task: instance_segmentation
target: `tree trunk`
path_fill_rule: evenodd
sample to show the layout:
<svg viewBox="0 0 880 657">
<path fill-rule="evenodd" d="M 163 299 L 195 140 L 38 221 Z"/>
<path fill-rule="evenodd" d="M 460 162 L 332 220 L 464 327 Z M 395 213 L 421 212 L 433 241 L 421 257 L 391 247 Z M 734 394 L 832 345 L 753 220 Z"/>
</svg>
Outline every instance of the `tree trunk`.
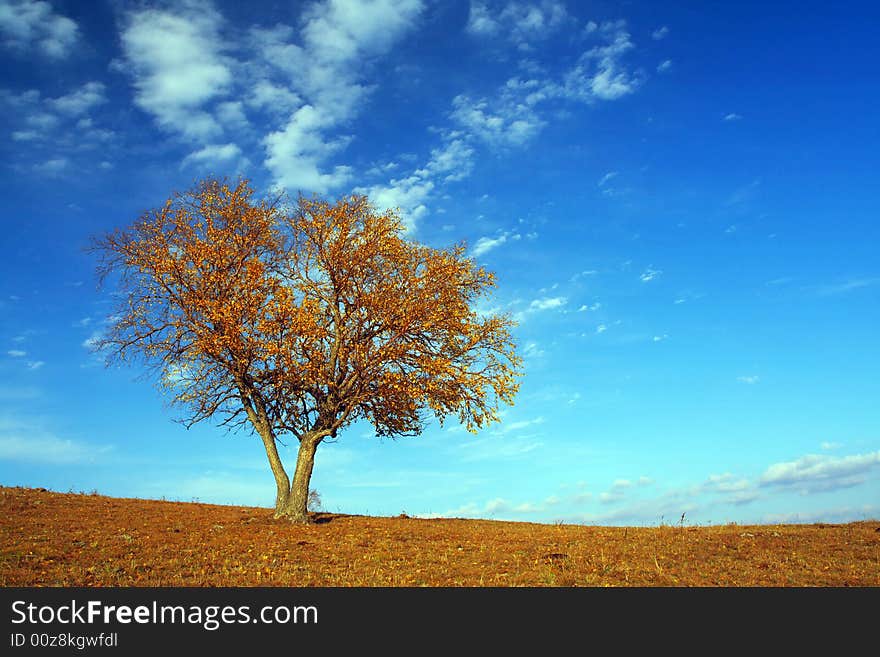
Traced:
<svg viewBox="0 0 880 657">
<path fill-rule="evenodd" d="M 306 435 L 301 439 L 296 466 L 292 482 L 285 506 L 281 514 L 276 513 L 276 517 L 282 515 L 292 522 L 309 523 L 308 504 L 309 486 L 313 470 L 315 454 L 321 439 Z"/>
<path fill-rule="evenodd" d="M 290 492 L 290 483 L 289 478 L 284 468 L 278 453 L 275 438 L 271 431 L 265 425 L 259 430 L 276 483 L 275 518 L 279 517 L 284 514 L 284 510 L 287 505 Z"/>
</svg>

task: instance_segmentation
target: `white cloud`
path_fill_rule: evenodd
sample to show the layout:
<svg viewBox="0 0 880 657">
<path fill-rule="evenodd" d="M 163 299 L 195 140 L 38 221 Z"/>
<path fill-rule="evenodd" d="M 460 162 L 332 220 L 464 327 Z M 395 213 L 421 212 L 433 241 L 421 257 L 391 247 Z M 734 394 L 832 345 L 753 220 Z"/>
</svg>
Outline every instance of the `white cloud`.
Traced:
<svg viewBox="0 0 880 657">
<path fill-rule="evenodd" d="M 283 188 L 307 192 L 311 191 L 323 193 L 346 184 L 352 177 L 352 167 L 341 165 L 334 167 L 332 172 L 321 171 L 321 164 L 335 153 L 345 148 L 350 141 L 350 137 L 338 137 L 327 141 L 322 133 L 334 126 L 332 120 L 312 105 L 305 105 L 296 111 L 284 129 L 267 135 L 264 141 L 267 153 L 266 165 L 275 175 L 276 184 Z"/>
<path fill-rule="evenodd" d="M 652 33 L 652 39 L 657 40 L 661 40 L 665 38 L 669 33 L 669 28 L 664 25 L 657 29 Z"/>
<path fill-rule="evenodd" d="M 597 184 L 598 187 L 604 187 L 606 184 L 619 175 L 619 172 L 615 171 L 610 171 L 601 177 Z"/>
<path fill-rule="evenodd" d="M 474 149 L 461 139 L 453 139 L 440 148 L 433 149 L 429 160 L 423 169 L 417 170 L 416 174 L 424 178 L 438 178 L 445 182 L 451 182 L 461 180 L 468 176 L 473 168 Z"/>
<path fill-rule="evenodd" d="M 96 349 L 100 342 L 102 335 L 100 332 L 93 332 L 91 336 L 85 339 L 81 344 L 82 347 L 87 349 L 92 350 Z"/>
<path fill-rule="evenodd" d="M 596 334 L 600 334 L 606 332 L 608 327 L 604 324 L 599 324 L 596 328 L 595 330 Z"/>
<path fill-rule="evenodd" d="M 39 50 L 43 55 L 55 59 L 59 59 L 69 54 L 79 38 L 79 29 L 76 22 L 65 16 L 55 13 L 50 3 L 40 0 L 0 0 L 0 36 L 6 46 L 25 52 L 32 48 Z"/>
<path fill-rule="evenodd" d="M 665 340 L 669 338 L 667 334 L 662 334 L 664 335 L 656 335 L 652 337 L 652 341 L 655 342 L 660 342 Z"/>
<path fill-rule="evenodd" d="M 520 240 L 521 236 L 517 233 L 512 233 L 508 231 L 493 238 L 487 237 L 479 237 L 471 251 L 472 257 L 479 257 L 511 240 L 512 241 Z"/>
<path fill-rule="evenodd" d="M 456 96 L 452 101 L 453 109 L 450 115 L 453 120 L 475 137 L 491 145 L 521 146 L 534 138 L 546 124 L 529 106 L 508 97 L 506 92 L 499 97 L 490 102 L 486 99 L 474 100 L 465 95 Z"/>
<path fill-rule="evenodd" d="M 415 175 L 400 179 L 392 179 L 388 184 L 371 186 L 366 188 L 356 188 L 356 192 L 366 194 L 374 205 L 380 209 L 399 209 L 408 232 L 414 231 L 419 220 L 428 213 L 428 207 L 424 204 L 434 187 L 433 181 L 423 179 Z"/>
<path fill-rule="evenodd" d="M 343 136 L 329 137 L 331 132 L 353 117 L 370 91 L 362 82 L 363 72 L 367 63 L 384 54 L 413 26 L 423 7 L 421 0 L 375 0 L 371 2 L 337 0 L 316 3 L 305 9 L 300 28 L 301 45 L 292 44 L 293 30 L 281 24 L 270 30 L 254 30 L 254 39 L 260 46 L 265 62 L 276 71 L 286 75 L 289 83 L 305 103 L 292 113 L 285 127 L 265 137 L 266 163 L 279 185 L 288 188 L 322 193 L 346 184 L 353 174 L 348 166 L 335 166 L 329 172 L 324 170 L 324 163 L 349 143 L 350 138 Z"/>
<path fill-rule="evenodd" d="M 443 184 L 460 180 L 469 175 L 473 167 L 474 150 L 461 139 L 452 139 L 439 148 L 432 149 L 428 162 L 405 177 L 390 180 L 389 183 L 356 188 L 355 192 L 366 194 L 379 209 L 399 209 L 408 231 L 415 231 L 418 220 L 428 213 L 427 202 L 436 187 Z M 392 163 L 380 168 L 380 172 L 396 169 L 398 164 Z"/>
<path fill-rule="evenodd" d="M 26 356 L 28 352 L 21 350 L 17 350 L 16 349 L 7 351 L 7 355 L 13 358 L 21 358 Z"/>
<path fill-rule="evenodd" d="M 418 517 L 425 518 L 435 518 L 440 517 L 451 518 L 462 517 L 466 518 L 483 517 L 497 517 L 501 518 L 519 516 L 526 514 L 537 514 L 547 512 L 561 503 L 560 497 L 551 495 L 538 502 L 523 502 L 516 504 L 502 497 L 496 497 L 483 504 L 472 502 L 462 505 L 455 509 L 439 514 L 419 514 Z"/>
<path fill-rule="evenodd" d="M 662 274 L 662 270 L 653 269 L 649 267 L 639 277 L 642 282 L 649 282 L 653 280 Z"/>
<path fill-rule="evenodd" d="M 225 128 L 235 130 L 244 130 L 250 125 L 246 115 L 243 101 L 227 101 L 218 103 L 216 110 L 216 118 Z"/>
<path fill-rule="evenodd" d="M 757 375 L 746 375 L 737 377 L 737 381 L 743 383 L 750 385 L 754 385 L 760 381 L 760 377 Z"/>
<path fill-rule="evenodd" d="M 575 274 L 570 278 L 570 282 L 576 282 L 582 278 L 589 276 L 592 276 L 598 274 L 598 270 L 583 270 Z"/>
<path fill-rule="evenodd" d="M 538 312 L 553 309 L 560 308 L 567 303 L 567 297 L 543 297 L 543 298 L 532 300 L 528 307 L 527 312 Z"/>
<path fill-rule="evenodd" d="M 606 38 L 607 44 L 593 47 L 583 55 L 578 65 L 566 77 L 566 87 L 570 94 L 585 99 L 614 100 L 632 93 L 641 85 L 642 75 L 624 68 L 621 61 L 624 55 L 635 47 L 623 21 L 602 23 L 597 32 Z"/>
<path fill-rule="evenodd" d="M 86 113 L 94 107 L 106 102 L 105 87 L 103 83 L 95 81 L 90 81 L 78 89 L 68 94 L 50 101 L 51 105 L 59 112 L 68 115 L 75 116 L 79 116 Z"/>
<path fill-rule="evenodd" d="M 634 92 L 641 83 L 642 74 L 627 70 L 622 61 L 627 52 L 635 47 L 623 21 L 603 23 L 592 32 L 590 39 L 598 39 L 601 43 L 584 52 L 576 64 L 557 80 L 533 77 L 529 79 L 511 78 L 491 97 L 474 98 L 466 94 L 454 97 L 450 118 L 469 135 L 492 146 L 522 146 L 535 138 L 548 122 L 541 114 L 540 105 L 556 100 L 592 103 L 601 100 L 613 100 Z"/>
<path fill-rule="evenodd" d="M 26 365 L 28 370 L 32 371 L 37 370 L 41 368 L 45 365 L 45 361 L 38 360 L 36 361 L 28 361 Z"/>
<path fill-rule="evenodd" d="M 664 73 L 669 72 L 672 68 L 673 65 L 671 60 L 668 59 L 663 61 L 657 66 L 656 70 L 660 73 Z"/>
<path fill-rule="evenodd" d="M 792 488 L 808 493 L 828 491 L 858 485 L 865 482 L 869 473 L 880 467 L 880 451 L 872 453 L 842 457 L 834 457 L 827 455 L 808 455 L 791 462 L 784 462 L 771 465 L 760 478 L 760 485 Z"/>
<path fill-rule="evenodd" d="M 517 45 L 521 50 L 528 50 L 531 42 L 546 39 L 559 29 L 568 19 L 568 14 L 563 3 L 556 0 L 541 0 L 537 2 L 518 1 L 501 3 L 493 11 L 486 2 L 471 2 L 466 31 L 473 36 L 481 38 L 500 35 Z"/>
<path fill-rule="evenodd" d="M 97 128 L 93 119 L 86 115 L 93 109 L 106 102 L 105 85 L 95 81 L 91 81 L 67 94 L 56 98 L 43 98 L 37 90 L 30 90 L 17 94 L 0 89 L 0 102 L 11 110 L 10 114 L 12 118 L 10 124 L 19 126 L 10 134 L 14 141 L 51 143 L 57 149 L 75 150 L 96 141 L 100 141 L 112 136 L 111 132 Z"/>
<path fill-rule="evenodd" d="M 33 166 L 33 169 L 36 173 L 50 177 L 58 176 L 68 169 L 70 165 L 70 161 L 65 157 L 54 157 Z"/>
<path fill-rule="evenodd" d="M 210 3 L 206 0 L 185 3 L 172 10 L 147 9 L 130 13 L 120 37 L 125 58 L 125 68 L 134 76 L 135 104 L 153 116 L 162 128 L 197 142 L 209 141 L 222 133 L 222 128 L 206 107 L 210 102 L 227 93 L 233 81 L 231 64 L 223 54 L 224 42 L 221 32 L 223 19 Z"/>
<path fill-rule="evenodd" d="M 700 488 L 701 491 L 724 493 L 737 493 L 751 489 L 754 485 L 746 479 L 737 477 L 730 473 L 725 473 L 720 475 L 710 475 Z"/>
<path fill-rule="evenodd" d="M 302 103 L 302 98 L 286 87 L 273 83 L 266 79 L 259 79 L 254 84 L 245 100 L 249 106 L 263 110 L 276 115 L 290 116 Z"/>
<path fill-rule="evenodd" d="M 741 120 L 743 117 L 740 115 L 736 113 L 727 113 L 723 118 L 723 120 L 728 122 Z"/>
<path fill-rule="evenodd" d="M 836 442 L 826 442 L 821 442 L 820 448 L 823 450 L 829 450 L 827 451 L 839 449 L 842 445 Z"/>
<path fill-rule="evenodd" d="M 526 344 L 523 349 L 523 356 L 526 358 L 537 358 L 543 356 L 545 352 L 540 347 L 537 342 L 531 341 Z"/>
<path fill-rule="evenodd" d="M 481 37 L 495 35 L 500 29 L 498 22 L 494 19 L 485 3 L 473 1 L 471 1 L 468 20 L 466 27 L 466 31 L 472 35 Z"/>
<path fill-rule="evenodd" d="M 217 144 L 209 145 L 191 153 L 185 157 L 181 165 L 182 168 L 188 165 L 193 165 L 205 167 L 217 166 L 221 166 L 240 159 L 242 155 L 242 150 L 235 144 L 230 143 L 226 144 Z"/>
</svg>

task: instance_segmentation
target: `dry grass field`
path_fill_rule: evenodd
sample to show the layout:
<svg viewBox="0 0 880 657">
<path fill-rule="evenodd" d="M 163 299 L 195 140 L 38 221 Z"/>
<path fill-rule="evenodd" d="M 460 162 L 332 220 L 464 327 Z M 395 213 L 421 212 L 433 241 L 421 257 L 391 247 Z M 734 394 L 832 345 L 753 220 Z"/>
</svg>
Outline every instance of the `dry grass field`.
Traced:
<svg viewBox="0 0 880 657">
<path fill-rule="evenodd" d="M 815 525 L 604 527 L 456 519 L 429 519 L 316 514 L 314 525 L 302 526 L 273 520 L 269 509 L 133 499 L 0 487 L 0 586 L 257 586 L 338 587 L 411 586 L 450 587 L 575 586 L 828 587 L 880 585 L 880 521 Z"/>
</svg>

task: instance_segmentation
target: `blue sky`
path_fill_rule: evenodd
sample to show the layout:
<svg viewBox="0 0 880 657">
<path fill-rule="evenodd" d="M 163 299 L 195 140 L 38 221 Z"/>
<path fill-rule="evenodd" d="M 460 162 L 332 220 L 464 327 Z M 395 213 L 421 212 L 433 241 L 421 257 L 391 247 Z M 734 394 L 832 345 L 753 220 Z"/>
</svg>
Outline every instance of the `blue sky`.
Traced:
<svg viewBox="0 0 880 657">
<path fill-rule="evenodd" d="M 205 175 L 247 176 L 260 191 L 281 185 L 293 194 L 367 193 L 378 207 L 400 207 L 412 238 L 439 247 L 466 240 L 472 256 L 497 274 L 499 286 L 488 307 L 513 314 L 526 373 L 515 406 L 504 409 L 503 421 L 473 436 L 456 426 L 431 424 L 420 438 L 381 441 L 360 424 L 318 451 L 313 483 L 328 511 L 641 525 L 685 523 L 849 521 L 880 517 L 880 351 L 880 277 L 877 149 L 880 144 L 877 9 L 872 3 L 532 2 L 423 2 L 419 0 L 149 3 L 0 0 L 2 254 L 0 278 L 0 483 L 129 496 L 271 506 L 275 485 L 258 438 L 204 425 L 185 431 L 157 390 L 134 369 L 106 369 L 88 347 L 108 321 L 110 291 L 97 289 L 93 258 L 83 250 L 91 236 L 123 225 Z"/>
</svg>

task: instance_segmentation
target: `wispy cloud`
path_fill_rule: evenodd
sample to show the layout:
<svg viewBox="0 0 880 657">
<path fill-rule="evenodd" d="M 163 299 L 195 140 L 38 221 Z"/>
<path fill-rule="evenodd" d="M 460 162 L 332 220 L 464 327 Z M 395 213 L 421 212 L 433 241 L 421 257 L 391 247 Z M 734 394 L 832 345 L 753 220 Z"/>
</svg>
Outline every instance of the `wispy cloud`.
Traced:
<svg viewBox="0 0 880 657">
<path fill-rule="evenodd" d="M 729 207 L 744 206 L 754 199 L 761 185 L 761 180 L 756 178 L 750 182 L 738 188 L 725 200 L 724 204 Z"/>
<path fill-rule="evenodd" d="M 537 342 L 529 341 L 523 348 L 523 356 L 528 359 L 538 358 L 544 355 L 544 350 L 539 346 Z"/>
<path fill-rule="evenodd" d="M 113 451 L 113 447 L 108 445 L 98 445 L 76 440 L 61 438 L 37 423 L 7 416 L 0 418 L 0 460 L 51 465 L 79 465 L 97 463 Z"/>
<path fill-rule="evenodd" d="M 458 456 L 463 462 L 490 461 L 520 459 L 533 452 L 540 449 L 545 444 L 533 433 L 517 433 L 530 426 L 529 424 L 521 424 L 509 430 L 496 430 L 484 438 L 475 441 L 471 440 L 461 446 Z"/>
<path fill-rule="evenodd" d="M 649 267 L 638 278 L 643 282 L 649 282 L 655 279 L 663 273 L 662 270 L 660 270 Z"/>
<path fill-rule="evenodd" d="M 729 122 L 738 121 L 744 118 L 740 114 L 736 113 L 727 113 L 723 118 L 724 121 Z"/>
<path fill-rule="evenodd" d="M 567 304 L 567 297 L 543 297 L 543 298 L 532 300 L 527 308 L 527 312 L 539 312 L 547 310 L 560 308 Z"/>
<path fill-rule="evenodd" d="M 407 228 L 412 233 L 417 227 L 418 221 L 429 213 L 427 204 L 432 195 L 446 184 L 461 180 L 470 175 L 474 165 L 474 148 L 461 138 L 449 138 L 442 146 L 432 149 L 428 161 L 422 166 L 403 177 L 391 179 L 388 183 L 359 187 L 354 191 L 366 194 L 377 207 L 382 208 L 399 210 Z M 378 169 L 380 173 L 398 169 L 397 163 L 388 163 L 394 166 L 386 165 Z"/>
<path fill-rule="evenodd" d="M 760 381 L 760 377 L 757 375 L 745 375 L 737 377 L 737 381 L 741 383 L 746 383 L 744 384 L 752 385 L 756 384 Z"/>
<path fill-rule="evenodd" d="M 869 277 L 865 278 L 856 278 L 837 283 L 818 286 L 815 291 L 821 296 L 832 296 L 844 294 L 857 290 L 878 285 L 880 282 L 880 277 Z"/>
<path fill-rule="evenodd" d="M 459 517 L 474 518 L 472 517 L 510 518 L 527 514 L 546 513 L 559 505 L 561 501 L 558 496 L 551 495 L 538 502 L 524 502 L 516 503 L 501 497 L 495 497 L 484 503 L 471 502 L 454 509 L 438 514 L 420 514 L 419 517 L 427 518 L 438 517 L 452 518 Z"/>
<path fill-rule="evenodd" d="M 519 94 L 507 86 L 497 99 L 475 99 L 463 94 L 455 97 L 452 102 L 452 109 L 450 116 L 454 122 L 474 137 L 493 146 L 521 146 L 532 140 L 542 130 L 546 123 L 532 106 L 519 102 Z"/>
<path fill-rule="evenodd" d="M 626 28 L 625 21 L 614 21 L 601 24 L 597 31 L 609 41 L 605 45 L 597 46 L 584 53 L 578 66 L 569 73 L 565 82 L 573 92 L 586 98 L 590 96 L 603 100 L 614 100 L 633 93 L 644 81 L 641 72 L 627 70 L 622 64 L 622 57 L 635 47 Z M 589 66 L 596 66 L 591 72 Z"/>
<path fill-rule="evenodd" d="M 600 24 L 591 23 L 593 29 L 587 30 L 587 38 L 598 43 L 582 53 L 574 65 L 555 78 L 536 76 L 525 79 L 518 77 L 510 78 L 494 95 L 477 97 L 464 93 L 454 98 L 450 118 L 471 137 L 491 146 L 521 147 L 534 139 L 548 122 L 543 106 L 552 101 L 564 101 L 591 104 L 601 101 L 612 101 L 635 92 L 643 80 L 642 74 L 627 67 L 624 63 L 625 56 L 635 48 L 624 21 L 613 21 Z M 485 31 L 493 23 L 488 13 L 479 8 L 472 18 L 471 25 L 480 25 Z"/>
<path fill-rule="evenodd" d="M 664 25 L 657 29 L 652 32 L 652 39 L 658 41 L 664 39 L 668 35 L 670 31 L 668 27 Z"/>
<path fill-rule="evenodd" d="M 502 423 L 500 430 L 503 433 L 508 433 L 525 429 L 531 427 L 541 425 L 545 422 L 544 417 L 540 416 L 532 419 L 523 420 L 507 423 Z"/>
<path fill-rule="evenodd" d="M 628 491 L 648 486 L 654 483 L 652 479 L 643 475 L 635 481 L 627 479 L 618 479 L 614 481 L 608 491 L 601 493 L 598 498 L 599 502 L 604 505 L 621 502 L 626 496 Z"/>
<path fill-rule="evenodd" d="M 624 22 L 618 21 L 595 26 L 589 38 L 600 43 L 583 53 L 577 64 L 555 80 L 537 75 L 529 78 L 512 77 L 493 94 L 460 93 L 453 98 L 448 115 L 451 126 L 437 128 L 443 144 L 432 151 L 427 164 L 404 175 L 397 175 L 388 182 L 359 186 L 356 191 L 368 194 L 378 207 L 399 208 L 409 230 L 413 231 L 420 220 L 429 213 L 428 204 L 446 184 L 467 178 L 472 172 L 480 145 L 493 149 L 522 148 L 535 139 L 548 122 L 546 103 L 559 100 L 583 103 L 612 100 L 635 90 L 640 78 L 624 66 L 623 57 L 633 47 Z M 563 5 L 556 2 L 515 3 L 496 8 L 484 3 L 472 3 L 468 31 L 473 35 L 491 36 L 498 30 L 510 34 L 507 23 L 528 26 L 533 37 L 542 31 L 560 29 L 566 23 Z M 320 179 L 316 164 L 346 146 L 345 138 L 331 142 L 317 138 L 314 158 L 303 152 L 290 161 L 310 171 L 288 178 L 312 182 L 304 187 L 330 188 L 346 181 L 355 172 L 347 167 L 337 168 L 330 178 Z M 267 61 L 299 61 L 301 47 L 288 45 L 279 46 L 278 28 L 260 34 Z M 333 114 L 348 103 L 337 103 L 331 110 L 320 114 L 328 120 L 326 125 L 315 125 L 310 134 L 324 133 L 343 121 L 343 113 L 336 119 Z M 488 236 L 479 248 L 493 248 L 499 245 L 498 237 Z M 309 89 L 300 84 L 295 91 L 306 100 L 310 99 Z M 328 76 L 325 82 L 340 87 L 339 76 Z M 274 148 L 270 145 L 268 163 L 273 171 Z M 310 59 L 297 69 L 299 77 L 305 65 L 314 67 L 316 63 Z M 280 132 L 266 137 L 267 142 L 278 139 Z M 290 39 L 289 27 L 279 42 Z M 361 93 L 360 85 L 352 83 L 353 92 Z M 296 115 L 287 129 L 296 125 Z M 344 75 L 342 87 L 349 77 Z M 317 151 L 327 148 L 323 155 Z"/>
<path fill-rule="evenodd" d="M 570 282 L 575 283 L 579 281 L 584 278 L 596 275 L 599 271 L 592 269 L 590 270 L 583 270 L 575 274 L 570 278 Z"/>
<path fill-rule="evenodd" d="M 253 31 L 253 40 L 260 48 L 265 64 L 275 77 L 283 76 L 285 86 L 292 89 L 305 103 L 293 111 L 285 126 L 265 136 L 266 164 L 280 186 L 323 193 L 348 183 L 354 172 L 348 167 L 340 164 L 328 170 L 326 162 L 349 144 L 351 136 L 333 134 L 337 129 L 357 114 L 371 91 L 364 81 L 367 66 L 390 50 L 399 39 L 413 28 L 423 9 L 422 0 L 376 0 L 372 2 L 318 2 L 308 7 L 303 15 L 299 32 L 299 43 L 295 42 L 296 31 L 283 25 Z"/>
<path fill-rule="evenodd" d="M 521 239 L 521 235 L 507 231 L 495 237 L 482 237 L 478 239 L 471 250 L 472 257 L 478 257 L 504 244 L 509 241 L 516 241 Z"/>
<path fill-rule="evenodd" d="M 471 1 L 466 31 L 476 38 L 500 37 L 510 41 L 521 50 L 529 50 L 533 42 L 547 39 L 570 19 L 564 4 L 556 0 L 541 0 L 536 2 L 519 1 L 515 2 L 494 3 Z"/>
<path fill-rule="evenodd" d="M 730 493 L 746 491 L 754 486 L 748 479 L 736 476 L 730 473 L 725 473 L 720 475 L 710 475 L 704 483 L 700 487 L 701 491 L 725 493 Z"/>
<path fill-rule="evenodd" d="M 58 173 L 67 166 L 67 161 L 73 154 L 91 149 L 108 141 L 114 136 L 113 132 L 101 127 L 95 118 L 95 111 L 107 102 L 105 84 L 95 81 L 90 81 L 58 97 L 45 97 L 38 91 L 33 89 L 18 93 L 0 90 L 0 106 L 7 114 L 7 124 L 11 129 L 10 136 L 13 141 L 29 146 L 40 145 L 44 150 L 51 147 L 51 157 L 42 161 L 42 173 Z M 31 147 L 23 152 L 33 151 Z"/>
<path fill-rule="evenodd" d="M 597 184 L 598 187 L 603 187 L 613 179 L 619 175 L 619 172 L 615 171 L 610 171 L 603 175 L 600 179 Z"/>
<path fill-rule="evenodd" d="M 223 470 L 208 470 L 201 473 L 181 479 L 153 481 L 145 484 L 138 493 L 146 497 L 161 497 L 186 501 L 197 500 L 202 503 L 245 505 L 268 507 L 272 504 L 272 489 L 266 487 L 264 478 L 255 473 L 252 477 L 245 473 Z"/>
<path fill-rule="evenodd" d="M 667 59 L 658 64 L 656 69 L 658 73 L 666 73 L 672 70 L 673 66 L 672 60 Z"/>
<path fill-rule="evenodd" d="M 821 522 L 850 522 L 856 519 L 870 518 L 880 516 L 880 506 L 873 504 L 867 504 L 860 506 L 841 506 L 837 507 L 805 512 L 769 513 L 763 516 L 762 523 L 771 524 L 816 523 Z"/>
</svg>

